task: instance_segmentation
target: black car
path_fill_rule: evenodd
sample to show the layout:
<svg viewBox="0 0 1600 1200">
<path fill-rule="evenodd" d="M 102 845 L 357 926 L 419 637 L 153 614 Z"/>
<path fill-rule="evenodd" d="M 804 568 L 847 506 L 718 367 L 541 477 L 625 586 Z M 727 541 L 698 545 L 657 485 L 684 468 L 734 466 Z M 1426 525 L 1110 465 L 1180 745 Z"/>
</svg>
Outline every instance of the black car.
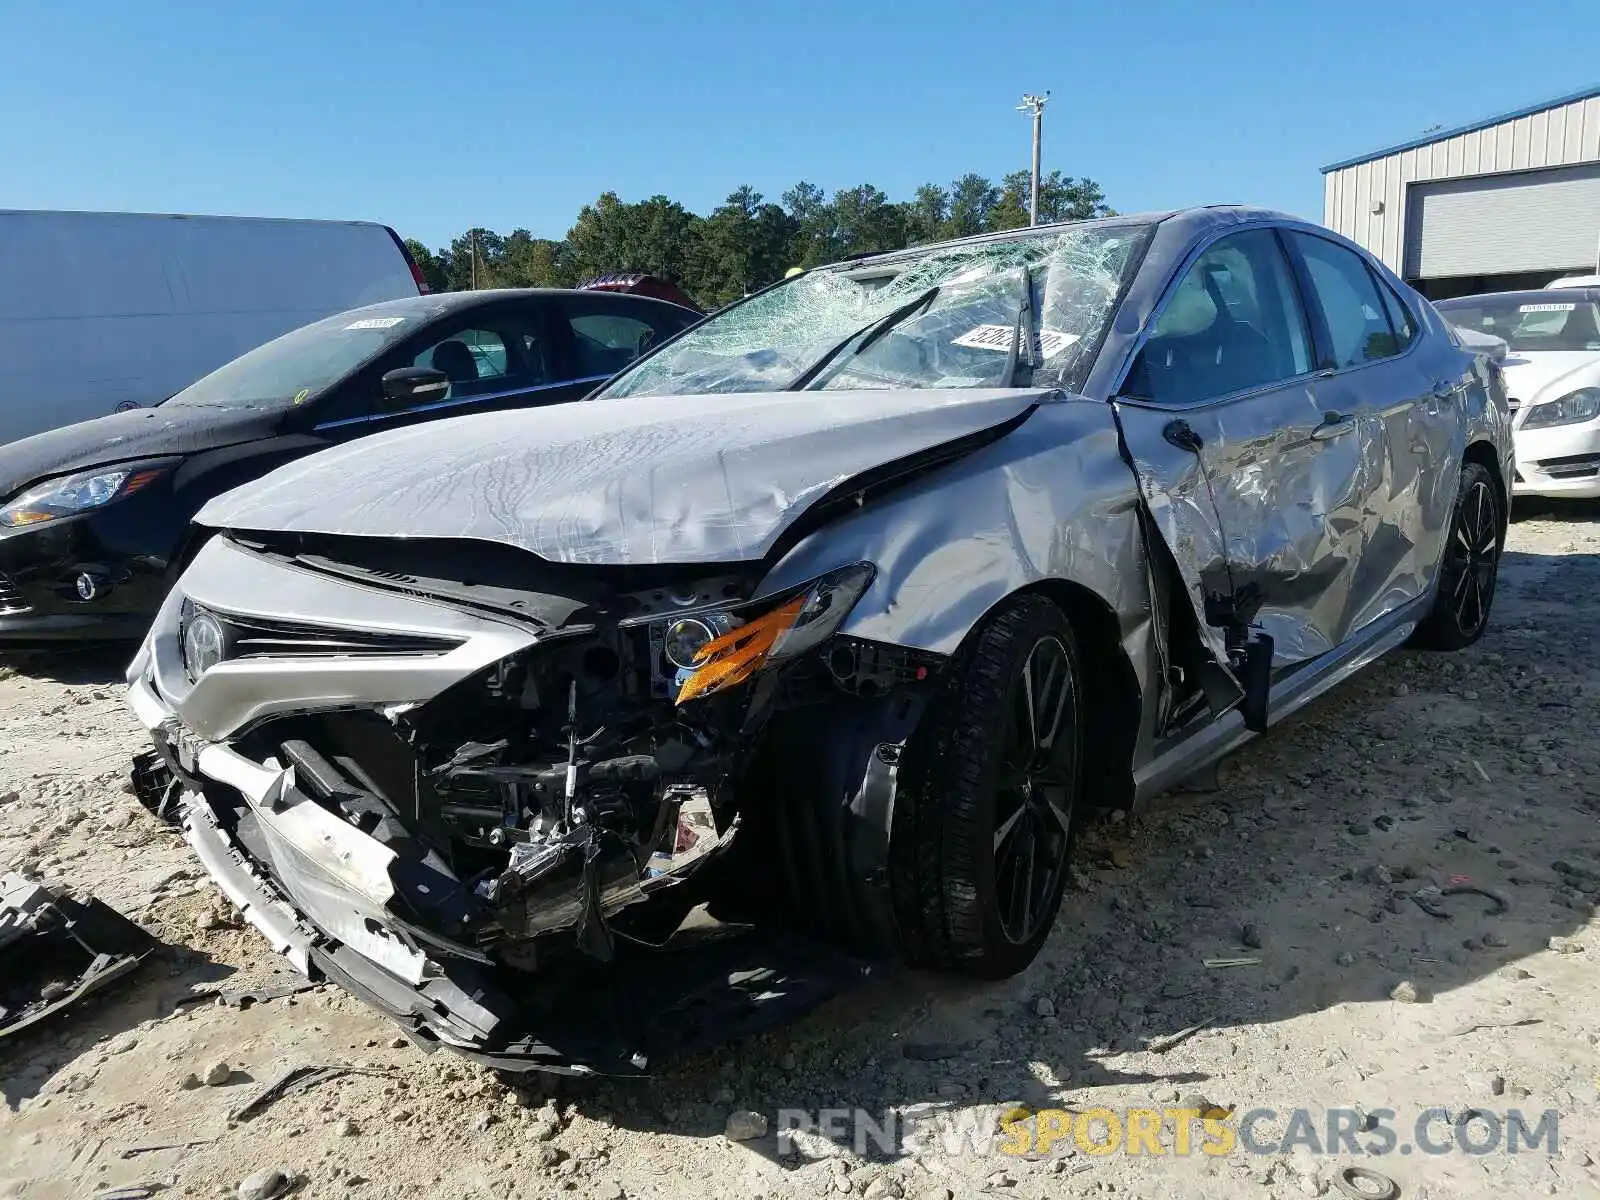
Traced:
<svg viewBox="0 0 1600 1200">
<path fill-rule="evenodd" d="M 418 296 L 355 309 L 303 327 L 248 352 L 152 408 L 117 413 L 29 437 L 0 448 L 0 641 L 15 643 L 140 637 L 168 587 L 167 572 L 190 519 L 206 501 L 292 459 L 366 434 L 422 421 L 496 409 L 539 406 L 580 398 L 642 353 L 699 320 L 700 314 L 659 299 L 598 291 L 502 290 Z"/>
</svg>

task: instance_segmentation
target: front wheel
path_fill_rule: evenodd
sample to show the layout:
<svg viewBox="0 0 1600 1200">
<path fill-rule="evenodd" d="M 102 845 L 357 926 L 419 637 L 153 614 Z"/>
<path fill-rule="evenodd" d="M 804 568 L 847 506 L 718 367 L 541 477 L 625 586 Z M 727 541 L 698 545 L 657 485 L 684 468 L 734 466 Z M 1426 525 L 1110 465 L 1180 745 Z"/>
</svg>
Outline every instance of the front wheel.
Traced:
<svg viewBox="0 0 1600 1200">
<path fill-rule="evenodd" d="M 896 921 L 907 960 L 993 979 L 1016 974 L 1034 959 L 1053 925 L 1066 881 L 1081 774 L 1082 729 L 1079 655 L 1072 626 L 1059 608 L 1041 596 L 1022 596 L 1005 603 L 956 659 L 906 751 L 897 798 L 890 855 Z"/>
<path fill-rule="evenodd" d="M 1460 650 L 1476 642 L 1486 629 L 1495 592 L 1505 522 L 1499 490 L 1489 472 L 1481 464 L 1470 462 L 1463 464 L 1460 485 L 1441 562 L 1439 585 L 1433 608 L 1418 628 L 1413 641 L 1421 647 L 1442 650 Z"/>
</svg>

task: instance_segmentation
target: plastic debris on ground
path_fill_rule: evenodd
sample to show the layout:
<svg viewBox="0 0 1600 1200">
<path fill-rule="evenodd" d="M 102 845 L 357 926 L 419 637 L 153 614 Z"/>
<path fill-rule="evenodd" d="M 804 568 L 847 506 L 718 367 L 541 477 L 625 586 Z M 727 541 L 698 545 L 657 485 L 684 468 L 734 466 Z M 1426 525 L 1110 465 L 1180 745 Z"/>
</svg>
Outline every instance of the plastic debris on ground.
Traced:
<svg viewBox="0 0 1600 1200">
<path fill-rule="evenodd" d="M 132 974 L 156 945 L 154 938 L 136 924 L 94 898 L 76 898 L 16 873 L 0 874 L 0 1039 L 7 1038 L 45 1020 L 84 997 Z"/>
</svg>

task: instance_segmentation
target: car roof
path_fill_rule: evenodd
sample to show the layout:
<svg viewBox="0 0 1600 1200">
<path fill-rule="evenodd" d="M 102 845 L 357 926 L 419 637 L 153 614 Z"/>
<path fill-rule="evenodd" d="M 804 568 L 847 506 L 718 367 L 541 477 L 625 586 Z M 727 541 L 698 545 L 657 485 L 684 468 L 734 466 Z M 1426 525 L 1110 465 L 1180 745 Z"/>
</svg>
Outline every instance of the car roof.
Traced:
<svg viewBox="0 0 1600 1200">
<path fill-rule="evenodd" d="M 1315 224 L 1304 219 L 1270 209 L 1231 205 L 1215 205 L 1111 216 L 1017 228 L 842 259 L 814 269 L 863 268 L 894 262 L 953 247 L 1022 240 L 1057 235 L 1070 230 L 1142 226 L 1169 223 L 1193 226 L 1192 232 L 1198 234 L 1214 226 L 1231 225 L 1261 220 L 1306 226 Z"/>
<path fill-rule="evenodd" d="M 1593 301 L 1600 300 L 1600 287 L 1565 287 L 1530 289 L 1485 293 L 1456 297 L 1435 301 L 1435 307 L 1445 310 L 1453 308 L 1481 305 L 1486 302 L 1553 303 L 1570 303 L 1580 299 Z"/>
<path fill-rule="evenodd" d="M 428 321 L 450 314 L 509 300 L 543 297 L 578 297 L 591 298 L 598 294 L 626 297 L 626 301 L 643 305 L 658 305 L 680 311 L 691 312 L 679 305 L 652 297 L 620 292 L 598 292 L 575 289 L 542 288 L 501 288 L 431 293 L 383 301 L 348 311 L 381 310 L 386 313 L 421 313 Z"/>
</svg>

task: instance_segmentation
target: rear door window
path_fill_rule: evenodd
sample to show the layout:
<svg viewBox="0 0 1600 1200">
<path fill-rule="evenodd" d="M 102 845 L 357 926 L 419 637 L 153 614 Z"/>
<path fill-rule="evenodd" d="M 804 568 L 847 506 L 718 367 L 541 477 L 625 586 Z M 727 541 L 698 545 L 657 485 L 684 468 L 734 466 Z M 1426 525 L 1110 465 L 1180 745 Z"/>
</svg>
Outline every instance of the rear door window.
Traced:
<svg viewBox="0 0 1600 1200">
<path fill-rule="evenodd" d="M 1329 360 L 1318 365 L 1342 369 L 1376 361 L 1398 354 L 1403 344 L 1397 336 L 1377 284 L 1360 255 L 1320 237 L 1295 232 L 1290 234 L 1299 250 L 1326 327 L 1329 343 L 1326 349 Z"/>
<path fill-rule="evenodd" d="M 1404 349 L 1414 341 L 1417 333 L 1417 326 L 1415 318 L 1410 308 L 1380 276 L 1379 281 L 1381 295 L 1399 348 Z"/>
<path fill-rule="evenodd" d="M 636 318 L 616 315 L 573 316 L 570 323 L 575 339 L 576 369 L 580 375 L 614 374 L 649 348 L 656 338 L 656 331 L 650 324 Z"/>
<path fill-rule="evenodd" d="M 615 295 L 590 294 L 563 299 L 564 310 L 572 338 L 569 373 L 574 379 L 609 378 L 639 357 L 699 319 L 697 314 L 673 305 Z"/>
</svg>

